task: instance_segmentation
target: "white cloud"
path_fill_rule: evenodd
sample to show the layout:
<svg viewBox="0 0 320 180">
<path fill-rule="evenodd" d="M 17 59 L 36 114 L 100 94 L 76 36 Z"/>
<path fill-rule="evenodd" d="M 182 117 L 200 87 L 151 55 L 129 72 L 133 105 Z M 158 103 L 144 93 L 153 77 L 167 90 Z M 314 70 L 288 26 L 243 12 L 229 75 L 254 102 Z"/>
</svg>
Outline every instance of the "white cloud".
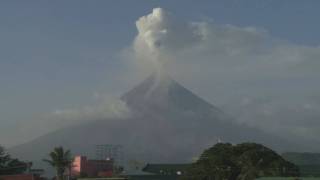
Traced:
<svg viewBox="0 0 320 180">
<path fill-rule="evenodd" d="M 98 120 L 105 119 L 113 119 L 111 118 L 122 119 L 127 117 L 130 115 L 130 111 L 128 107 L 127 108 L 126 103 L 118 99 L 109 99 L 102 103 L 97 105 L 87 106 L 81 108 L 69 109 L 55 110 L 52 114 L 53 118 L 60 119 L 64 121 L 70 121 L 74 120 L 79 121 Z"/>
<path fill-rule="evenodd" d="M 314 120 L 320 118 L 320 109 L 313 104 L 314 97 L 320 97 L 320 54 L 320 47 L 315 47 L 295 44 L 272 36 L 264 29 L 253 27 L 241 27 L 230 25 L 222 25 L 209 22 L 185 22 L 177 18 L 172 14 L 160 8 L 156 8 L 148 15 L 141 17 L 136 23 L 138 31 L 133 47 L 136 56 L 140 62 L 144 64 L 144 69 L 151 66 L 145 66 L 146 61 L 150 60 L 154 63 L 156 68 L 161 67 L 171 74 L 174 78 L 213 103 L 223 107 L 240 121 L 262 128 L 287 137 L 293 135 L 313 139 L 315 135 L 320 136 L 320 122 Z M 310 133 L 304 133 L 309 129 Z M 243 97 L 247 98 L 244 102 Z M 311 107 L 313 111 L 309 112 Z"/>
<path fill-rule="evenodd" d="M 81 123 L 90 121 L 101 120 L 118 120 L 123 119 L 129 117 L 131 113 L 129 108 L 124 101 L 118 98 L 115 98 L 108 96 L 95 92 L 93 97 L 97 100 L 91 105 L 89 105 L 75 108 L 59 109 L 56 110 L 51 113 L 46 115 L 47 121 L 60 124 L 58 128 L 65 127 L 69 125 L 72 125 L 76 123 Z"/>
<path fill-rule="evenodd" d="M 65 108 L 54 110 L 54 111 L 42 114 L 35 114 L 33 118 L 28 120 L 27 123 L 23 122 L 19 125 L 20 129 L 16 129 L 15 134 L 13 138 L 19 138 L 19 142 L 22 143 L 31 139 L 36 138 L 47 133 L 64 128 L 75 125 L 83 123 L 91 122 L 99 120 L 112 121 L 120 121 L 127 118 L 131 116 L 131 111 L 124 101 L 118 98 L 115 98 L 98 93 L 94 93 L 95 102 L 90 105 L 83 106 L 72 108 Z"/>
<path fill-rule="evenodd" d="M 185 23 L 177 20 L 169 13 L 160 8 L 155 8 L 150 15 L 143 16 L 136 21 L 136 25 L 138 32 L 138 34 L 135 39 L 134 46 L 134 50 L 137 57 L 139 60 L 153 61 L 157 67 L 162 65 L 163 62 L 171 58 L 165 54 L 170 54 L 176 51 L 180 51 L 197 42 L 202 39 L 201 35 L 196 27 L 191 24 Z"/>
</svg>

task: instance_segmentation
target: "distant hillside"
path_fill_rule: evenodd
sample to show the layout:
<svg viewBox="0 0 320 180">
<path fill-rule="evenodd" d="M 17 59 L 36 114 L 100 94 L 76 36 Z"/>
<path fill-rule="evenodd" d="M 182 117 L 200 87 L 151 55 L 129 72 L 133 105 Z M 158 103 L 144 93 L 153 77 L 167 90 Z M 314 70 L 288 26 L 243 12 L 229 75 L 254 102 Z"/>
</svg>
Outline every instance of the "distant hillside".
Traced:
<svg viewBox="0 0 320 180">
<path fill-rule="evenodd" d="M 297 165 L 298 165 L 299 168 L 301 173 L 301 176 L 311 176 L 320 177 L 320 153 L 309 153 L 303 152 L 305 153 L 293 152 L 287 152 L 282 154 L 282 157 L 288 161 L 289 161 Z"/>
<path fill-rule="evenodd" d="M 287 152 L 282 154 L 283 158 L 298 165 L 320 165 L 320 153 L 307 153 L 291 152 Z"/>
</svg>

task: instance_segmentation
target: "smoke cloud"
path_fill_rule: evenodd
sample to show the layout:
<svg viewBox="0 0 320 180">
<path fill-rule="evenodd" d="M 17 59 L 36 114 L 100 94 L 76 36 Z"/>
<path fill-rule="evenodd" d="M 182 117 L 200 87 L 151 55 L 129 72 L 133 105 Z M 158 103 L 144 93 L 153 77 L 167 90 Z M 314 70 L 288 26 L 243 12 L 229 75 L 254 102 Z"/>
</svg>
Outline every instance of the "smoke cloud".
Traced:
<svg viewBox="0 0 320 180">
<path fill-rule="evenodd" d="M 164 71 L 168 73 L 175 79 L 186 87 L 216 106 L 220 107 L 234 118 L 237 123 L 244 123 L 286 138 L 297 138 L 318 141 L 316 137 L 320 136 L 320 85 L 319 81 L 320 77 L 320 47 L 299 45 L 272 36 L 263 28 L 216 24 L 214 21 L 188 22 L 180 19 L 173 14 L 161 8 L 156 8 L 149 14 L 141 17 L 135 22 L 138 32 L 131 47 L 123 52 L 124 57 L 131 61 L 127 64 L 136 63 L 131 67 L 136 71 L 129 77 L 144 77 L 139 73 L 146 74 L 155 71 L 160 72 Z M 130 110 L 122 100 L 112 98 L 102 99 L 101 95 L 96 94 L 99 100 L 94 104 L 81 107 L 69 108 L 59 108 L 51 113 L 35 116 L 36 121 L 21 125 L 22 128 L 17 130 L 17 137 L 11 137 L 24 141 L 22 133 L 28 134 L 28 139 L 44 134 L 49 130 L 51 131 L 79 123 L 101 119 L 119 120 L 130 116 Z"/>
<path fill-rule="evenodd" d="M 138 32 L 133 45 L 135 60 L 140 62 L 145 69 L 163 69 L 184 85 L 212 103 L 221 107 L 233 116 L 238 123 L 245 123 L 288 138 L 300 138 L 316 140 L 316 137 L 320 135 L 320 120 L 320 105 L 319 101 L 320 93 L 320 85 L 317 81 L 320 77 L 320 47 L 295 44 L 271 35 L 264 28 L 248 27 L 241 27 L 230 25 L 223 25 L 208 21 L 198 22 L 186 22 L 161 8 L 155 8 L 151 13 L 138 19 L 136 23 Z M 151 62 L 154 66 L 145 65 Z"/>
<path fill-rule="evenodd" d="M 161 61 L 165 61 L 169 60 L 174 57 L 166 56 L 178 51 L 182 51 L 196 43 L 202 40 L 202 34 L 198 33 L 198 28 L 192 24 L 185 23 L 176 19 L 169 13 L 160 8 L 154 8 L 151 14 L 141 17 L 136 21 L 136 25 L 138 32 L 134 42 L 134 47 L 135 55 L 141 60 L 153 61 L 154 65 L 158 68 L 163 65 Z"/>
<path fill-rule="evenodd" d="M 122 119 L 126 118 L 130 116 L 130 111 L 125 102 L 122 101 L 118 99 L 109 99 L 101 103 L 95 105 L 82 107 L 73 109 L 67 109 L 57 110 L 53 112 L 49 118 L 53 118 L 58 119 L 62 122 L 75 121 L 81 121 L 79 122 L 90 120 L 94 120 L 115 119 Z"/>
<path fill-rule="evenodd" d="M 71 108 L 63 108 L 55 110 L 54 111 L 41 114 L 35 114 L 33 119 L 28 120 L 27 124 L 24 123 L 20 125 L 21 129 L 17 129 L 15 135 L 16 137 L 11 137 L 19 139 L 19 143 L 24 143 L 25 141 L 29 141 L 40 136 L 57 130 L 84 123 L 98 121 L 96 120 L 115 121 L 120 121 L 127 118 L 131 116 L 131 111 L 125 102 L 118 98 L 107 96 L 103 94 L 98 93 L 94 93 L 94 97 L 95 101 L 91 104 L 83 106 Z"/>
</svg>

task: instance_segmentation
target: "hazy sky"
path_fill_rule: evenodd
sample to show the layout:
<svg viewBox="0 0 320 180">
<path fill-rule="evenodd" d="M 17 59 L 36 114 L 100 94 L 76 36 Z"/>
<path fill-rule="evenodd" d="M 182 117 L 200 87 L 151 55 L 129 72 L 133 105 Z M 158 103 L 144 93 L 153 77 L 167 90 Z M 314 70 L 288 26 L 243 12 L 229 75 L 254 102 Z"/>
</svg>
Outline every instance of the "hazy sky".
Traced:
<svg viewBox="0 0 320 180">
<path fill-rule="evenodd" d="M 268 0 L 264 1 L 248 0 L 194 1 L 188 0 L 174 1 L 170 0 L 154 1 L 143 0 L 85 1 L 76 0 L 70 1 L 19 1 L 9 0 L 0 2 L 0 139 L 0 143 L 9 146 L 26 141 L 36 135 L 20 136 L 26 125 L 31 126 L 35 120 L 62 109 L 73 109 L 97 103 L 101 97 L 116 97 L 125 92 L 142 79 L 134 72 L 136 68 L 128 60 L 126 51 L 132 47 L 138 32 L 135 22 L 141 17 L 151 13 L 153 8 L 161 7 L 172 14 L 177 20 L 171 22 L 204 22 L 213 25 L 208 28 L 213 35 L 222 29 L 230 30 L 230 34 L 220 34 L 223 41 L 235 32 L 235 38 L 240 38 L 242 44 L 232 44 L 229 48 L 239 50 L 240 45 L 249 49 L 240 49 L 239 61 L 246 58 L 266 58 L 266 54 L 276 58 L 290 59 L 289 55 L 299 52 L 292 59 L 307 59 L 307 63 L 298 64 L 294 72 L 280 74 L 281 69 L 277 69 L 275 75 L 271 72 L 273 68 L 260 72 L 260 64 L 251 66 L 255 62 L 247 62 L 255 71 L 243 75 L 240 79 L 234 78 L 228 73 L 212 74 L 211 65 L 225 72 L 225 68 L 233 68 L 228 64 L 236 64 L 241 62 L 228 61 L 192 62 L 189 58 L 184 62 L 179 61 L 170 67 L 173 76 L 195 92 L 209 101 L 223 107 L 235 116 L 239 116 L 240 121 L 247 121 L 253 125 L 263 126 L 272 121 L 259 113 L 256 103 L 263 107 L 263 114 L 270 113 L 277 117 L 272 119 L 283 119 L 283 124 L 294 124 L 303 133 L 312 131 L 307 137 L 316 135 L 312 126 L 318 125 L 320 97 L 318 81 L 319 59 L 320 26 L 318 19 L 320 15 L 320 1 L 279 0 Z M 267 46 L 269 51 L 258 55 L 255 49 L 253 57 L 251 48 L 257 45 Z M 225 58 L 223 53 L 216 57 L 208 53 L 199 59 Z M 292 112 L 306 115 L 290 122 Z M 207 45 L 211 47 L 224 48 L 223 44 L 212 43 L 208 40 Z M 246 27 L 253 28 L 257 36 L 247 32 Z M 179 63 L 189 72 L 178 70 Z M 195 51 L 193 59 L 198 58 L 197 54 L 203 51 Z M 229 29 L 228 24 L 236 27 L 235 31 Z M 255 117 L 265 120 L 257 123 Z M 218 40 L 209 35 L 213 43 Z M 283 100 L 274 102 L 281 95 Z M 308 117 L 310 121 L 299 121 Z M 212 78 L 214 74 L 222 77 Z M 279 105 L 275 111 L 274 104 Z M 254 40 L 246 40 L 252 36 Z M 277 52 L 278 46 L 282 53 Z M 254 80 L 255 75 L 260 78 Z"/>
</svg>

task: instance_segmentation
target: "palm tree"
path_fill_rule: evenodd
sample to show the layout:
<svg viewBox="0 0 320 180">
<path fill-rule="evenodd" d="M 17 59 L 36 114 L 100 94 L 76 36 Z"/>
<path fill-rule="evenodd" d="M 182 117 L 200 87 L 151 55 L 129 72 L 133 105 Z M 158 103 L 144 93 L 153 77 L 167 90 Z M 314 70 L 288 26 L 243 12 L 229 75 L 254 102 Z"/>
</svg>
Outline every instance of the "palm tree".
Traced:
<svg viewBox="0 0 320 180">
<path fill-rule="evenodd" d="M 70 167 L 71 167 L 72 161 L 70 150 L 64 150 L 63 147 L 59 146 L 61 147 L 55 147 L 53 151 L 49 153 L 50 159 L 44 159 L 43 161 L 47 162 L 48 163 L 53 167 L 56 169 L 56 175 L 58 180 L 63 180 L 63 176 L 66 169 Z"/>
</svg>

